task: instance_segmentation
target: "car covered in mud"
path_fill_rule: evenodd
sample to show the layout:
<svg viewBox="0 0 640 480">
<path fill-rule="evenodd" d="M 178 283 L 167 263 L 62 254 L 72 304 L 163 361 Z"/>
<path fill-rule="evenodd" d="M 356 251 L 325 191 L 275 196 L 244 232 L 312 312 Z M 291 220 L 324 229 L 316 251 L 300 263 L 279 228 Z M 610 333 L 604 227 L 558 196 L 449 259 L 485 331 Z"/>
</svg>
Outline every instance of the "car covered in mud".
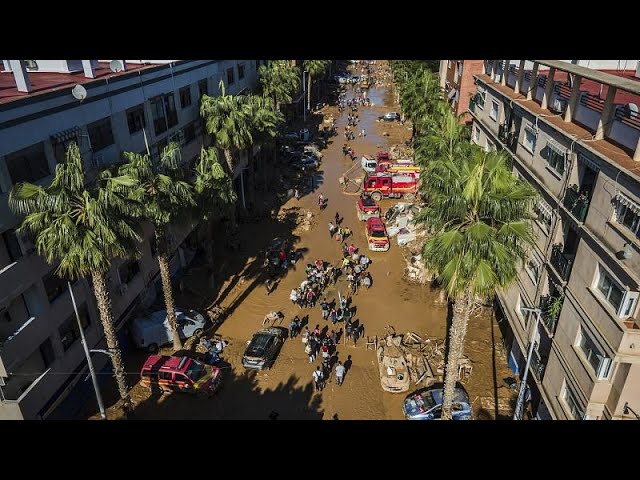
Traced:
<svg viewBox="0 0 640 480">
<path fill-rule="evenodd" d="M 402 340 L 402 336 L 392 335 L 388 335 L 385 339 L 379 346 L 377 350 L 377 359 L 379 367 L 381 385 L 384 390 L 393 393 L 400 393 L 408 391 L 410 386 L 410 376 L 408 366 L 403 351 L 400 346 Z"/>
<path fill-rule="evenodd" d="M 157 390 L 161 393 L 178 391 L 197 394 L 199 396 L 209 396 L 216 392 L 221 386 L 221 372 L 219 368 L 205 364 L 187 356 L 170 356 L 150 355 L 145 361 L 141 370 L 141 384 L 153 390 Z"/>
<path fill-rule="evenodd" d="M 395 112 L 389 112 L 377 118 L 381 121 L 389 122 L 396 121 L 400 121 L 401 118 L 399 113 Z"/>
<path fill-rule="evenodd" d="M 256 332 L 248 343 L 242 359 L 242 365 L 248 369 L 258 369 L 256 370 L 269 369 L 272 367 L 283 344 L 287 334 L 286 328 L 280 327 L 269 327 Z"/>
<path fill-rule="evenodd" d="M 412 420 L 436 420 L 441 418 L 443 395 L 443 388 L 429 387 L 417 391 L 407 396 L 403 406 L 403 411 L 407 419 Z M 463 388 L 455 387 L 452 409 L 452 420 L 470 420 L 472 417 L 472 411 L 468 395 Z"/>
<path fill-rule="evenodd" d="M 363 196 L 365 197 L 360 197 L 356 203 L 356 208 L 358 219 L 362 221 L 365 221 L 371 218 L 380 216 L 380 207 L 378 203 L 374 200 L 367 196 Z"/>
<path fill-rule="evenodd" d="M 373 217 L 366 220 L 366 233 L 368 248 L 373 251 L 388 251 L 390 247 L 390 242 L 386 232 L 385 226 L 379 217 Z"/>
</svg>

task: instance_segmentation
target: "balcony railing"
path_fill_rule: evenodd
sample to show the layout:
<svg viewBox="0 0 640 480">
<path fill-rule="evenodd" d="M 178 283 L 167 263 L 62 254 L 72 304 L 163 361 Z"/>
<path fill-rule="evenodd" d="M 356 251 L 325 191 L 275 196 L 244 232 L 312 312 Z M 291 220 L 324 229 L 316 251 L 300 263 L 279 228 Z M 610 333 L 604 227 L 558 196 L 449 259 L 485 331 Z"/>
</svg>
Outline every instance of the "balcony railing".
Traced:
<svg viewBox="0 0 640 480">
<path fill-rule="evenodd" d="M 506 124 L 502 124 L 499 126 L 498 135 L 499 138 L 513 154 L 516 152 L 517 144 L 517 133 L 509 131 Z"/>
<path fill-rule="evenodd" d="M 533 353 L 530 366 L 532 371 L 535 375 L 538 381 L 540 382 L 542 381 L 546 365 L 546 359 L 540 356 L 539 352 L 534 349 Z"/>
<path fill-rule="evenodd" d="M 574 259 L 562 253 L 562 245 L 557 244 L 552 247 L 551 264 L 560 275 L 564 281 L 568 281 L 568 278 L 570 274 Z"/>
<path fill-rule="evenodd" d="M 551 335 L 553 336 L 559 315 L 562 309 L 563 301 L 563 297 L 558 297 L 546 296 L 541 299 L 539 306 L 541 312 L 541 320 Z"/>
<path fill-rule="evenodd" d="M 583 192 L 578 192 L 577 186 L 573 185 L 567 189 L 564 199 L 563 204 L 580 222 L 584 222 L 586 217 L 589 205 L 589 200 L 587 194 Z"/>
</svg>

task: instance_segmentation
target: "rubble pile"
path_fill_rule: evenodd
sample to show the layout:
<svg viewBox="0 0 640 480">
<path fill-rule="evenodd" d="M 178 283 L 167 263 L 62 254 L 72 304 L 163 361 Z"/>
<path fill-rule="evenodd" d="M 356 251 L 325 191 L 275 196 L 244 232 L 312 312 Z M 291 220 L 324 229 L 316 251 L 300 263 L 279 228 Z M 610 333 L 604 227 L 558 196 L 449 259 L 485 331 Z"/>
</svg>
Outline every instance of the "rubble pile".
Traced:
<svg viewBox="0 0 640 480">
<path fill-rule="evenodd" d="M 405 159 L 414 157 L 414 153 L 413 148 L 404 144 L 395 144 L 390 147 L 389 152 L 391 160 Z"/>
</svg>

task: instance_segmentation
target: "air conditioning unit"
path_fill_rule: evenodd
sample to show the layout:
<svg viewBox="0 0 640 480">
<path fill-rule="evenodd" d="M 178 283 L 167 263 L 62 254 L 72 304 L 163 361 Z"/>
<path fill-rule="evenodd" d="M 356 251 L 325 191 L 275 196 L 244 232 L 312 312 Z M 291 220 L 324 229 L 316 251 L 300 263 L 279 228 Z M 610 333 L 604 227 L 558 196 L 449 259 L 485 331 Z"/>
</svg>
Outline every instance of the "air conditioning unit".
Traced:
<svg viewBox="0 0 640 480">
<path fill-rule="evenodd" d="M 127 292 L 128 288 L 128 284 L 124 283 L 123 283 L 119 285 L 118 293 L 119 291 L 120 296 L 124 296 Z"/>
<path fill-rule="evenodd" d="M 566 109 L 567 105 L 567 101 L 563 99 L 557 98 L 555 98 L 552 105 L 552 108 L 557 111 L 562 112 L 564 113 Z"/>
<path fill-rule="evenodd" d="M 94 153 L 92 156 L 92 162 L 94 167 L 97 168 L 101 168 L 103 165 L 104 160 L 103 158 L 103 154 L 99 153 Z"/>
</svg>

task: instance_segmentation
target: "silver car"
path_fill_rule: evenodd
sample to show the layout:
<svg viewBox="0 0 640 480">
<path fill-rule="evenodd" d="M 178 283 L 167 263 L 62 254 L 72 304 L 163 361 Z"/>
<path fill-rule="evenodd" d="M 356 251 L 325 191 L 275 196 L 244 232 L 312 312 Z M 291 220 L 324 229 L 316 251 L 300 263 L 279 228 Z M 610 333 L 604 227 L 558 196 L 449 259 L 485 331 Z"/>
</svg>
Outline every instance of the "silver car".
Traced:
<svg viewBox="0 0 640 480">
<path fill-rule="evenodd" d="M 147 316 L 137 318 L 132 322 L 131 329 L 131 334 L 136 347 L 145 349 L 151 353 L 155 353 L 161 346 L 171 343 L 173 340 L 172 332 L 168 322 L 166 310 L 159 310 Z M 189 309 L 176 308 L 175 310 L 178 329 L 179 334 L 182 339 L 201 334 L 207 326 L 207 319 L 201 314 L 195 310 Z"/>
<path fill-rule="evenodd" d="M 407 396 L 403 406 L 403 410 L 406 418 L 410 420 L 433 420 L 440 419 L 442 411 L 443 389 L 431 387 L 419 390 Z M 452 420 L 468 420 L 472 418 L 472 411 L 468 395 L 464 389 L 457 387 L 455 388 L 452 409 Z"/>
</svg>

